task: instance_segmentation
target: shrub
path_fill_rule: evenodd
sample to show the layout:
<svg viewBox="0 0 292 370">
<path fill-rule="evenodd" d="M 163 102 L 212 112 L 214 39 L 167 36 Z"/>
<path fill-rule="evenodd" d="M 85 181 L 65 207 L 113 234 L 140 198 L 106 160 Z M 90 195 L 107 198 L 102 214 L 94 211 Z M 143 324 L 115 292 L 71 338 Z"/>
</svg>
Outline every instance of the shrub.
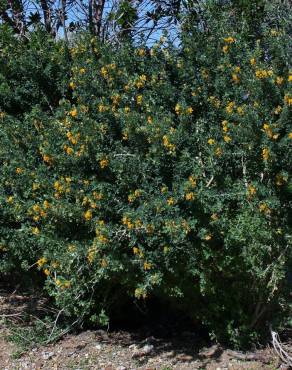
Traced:
<svg viewBox="0 0 292 370">
<path fill-rule="evenodd" d="M 126 299 L 146 301 L 153 296 L 183 307 L 186 313 L 205 324 L 217 339 L 232 341 L 235 346 L 252 340 L 265 331 L 269 322 L 281 323 L 288 313 L 291 287 L 288 276 L 291 271 L 291 107 L 292 103 L 291 82 L 292 78 L 288 63 L 288 36 L 284 25 L 270 26 L 263 21 L 259 35 L 252 39 L 241 23 L 237 30 L 232 19 L 223 25 L 222 11 L 219 18 L 206 10 L 206 16 L 212 19 L 207 29 L 186 27 L 180 48 L 170 45 L 163 38 L 151 47 L 124 45 L 115 50 L 106 45 L 100 45 L 86 34 L 80 34 L 69 48 L 61 41 L 54 43 L 41 34 L 35 34 L 26 45 L 7 35 L 1 39 L 1 51 L 8 61 L 1 63 L 0 103 L 2 108 L 0 123 L 1 188 L 0 192 L 2 271 L 38 268 L 45 278 L 46 289 L 68 316 L 81 316 L 87 320 L 104 322 L 114 309 L 122 307 Z"/>
</svg>

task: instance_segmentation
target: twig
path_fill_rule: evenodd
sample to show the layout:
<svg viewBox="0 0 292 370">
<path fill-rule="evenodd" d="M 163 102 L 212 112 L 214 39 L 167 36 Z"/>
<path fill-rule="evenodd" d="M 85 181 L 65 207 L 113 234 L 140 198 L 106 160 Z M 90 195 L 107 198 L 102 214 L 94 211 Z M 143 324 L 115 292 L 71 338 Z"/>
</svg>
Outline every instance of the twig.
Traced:
<svg viewBox="0 0 292 370">
<path fill-rule="evenodd" d="M 270 332 L 272 337 L 272 343 L 275 351 L 280 358 L 284 363 L 290 367 L 292 367 L 292 358 L 285 348 L 285 347 L 282 343 L 277 332 L 273 331 L 272 328 L 270 328 Z"/>
<path fill-rule="evenodd" d="M 51 338 L 56 327 L 59 317 L 64 310 L 64 309 L 65 308 L 61 309 L 58 313 L 54 322 L 54 325 L 48 339 L 49 342 Z"/>
</svg>

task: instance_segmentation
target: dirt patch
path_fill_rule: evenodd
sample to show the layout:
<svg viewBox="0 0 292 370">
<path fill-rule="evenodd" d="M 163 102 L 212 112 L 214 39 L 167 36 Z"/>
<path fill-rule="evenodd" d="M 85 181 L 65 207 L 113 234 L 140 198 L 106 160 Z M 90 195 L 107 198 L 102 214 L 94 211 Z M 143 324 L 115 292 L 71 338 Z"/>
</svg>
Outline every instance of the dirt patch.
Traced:
<svg viewBox="0 0 292 370">
<path fill-rule="evenodd" d="M 69 369 L 80 370 L 132 370 L 136 369 L 147 370 L 193 370 L 197 369 L 218 370 L 231 369 L 235 370 L 260 369 L 265 370 L 284 369 L 274 352 L 271 348 L 264 348 L 245 354 L 222 348 L 216 344 L 203 345 L 197 335 L 192 332 L 174 333 L 167 338 L 163 338 L 150 334 L 146 327 L 137 331 L 120 331 L 108 332 L 103 330 L 85 331 L 74 335 L 69 333 L 56 343 L 31 349 L 21 354 L 19 358 L 15 358 L 15 353 L 19 349 L 4 338 L 10 333 L 3 321 L 0 325 L 0 370 L 18 370 L 26 369 L 30 370 L 45 369 L 50 370 L 54 369 L 65 370 Z M 14 294 L 0 293 L 0 317 L 13 320 L 19 320 L 20 325 L 23 316 L 32 312 L 41 313 L 45 306 L 45 301 L 34 296 Z"/>
</svg>

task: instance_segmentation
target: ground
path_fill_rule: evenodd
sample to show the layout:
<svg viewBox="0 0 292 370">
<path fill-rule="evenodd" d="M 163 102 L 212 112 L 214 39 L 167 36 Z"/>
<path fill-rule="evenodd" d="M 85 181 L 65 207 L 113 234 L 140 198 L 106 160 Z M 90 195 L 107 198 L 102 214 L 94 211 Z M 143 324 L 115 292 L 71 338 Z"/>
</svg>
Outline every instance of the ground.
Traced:
<svg viewBox="0 0 292 370">
<path fill-rule="evenodd" d="M 150 328 L 144 327 L 133 330 L 86 330 L 73 334 L 66 334 L 56 343 L 44 345 L 39 345 L 24 351 L 17 345 L 8 340 L 9 335 L 13 335 L 13 331 L 17 325 L 23 325 L 23 320 L 27 320 L 27 317 L 34 317 L 36 321 L 46 306 L 46 302 L 34 295 L 21 294 L 16 291 L 13 292 L 1 289 L 0 294 L 0 370 L 20 370 L 24 369 L 33 370 L 42 369 L 57 370 L 132 370 L 136 369 L 147 370 L 193 370 L 197 369 L 216 370 L 232 369 L 237 370 L 261 370 L 289 369 L 279 359 L 272 348 L 268 345 L 263 348 L 259 348 L 247 353 L 242 353 L 223 348 L 219 344 L 204 342 L 192 331 L 186 331 L 178 333 L 174 331 L 165 336 L 157 335 Z M 12 327 L 9 323 L 13 323 Z"/>
</svg>

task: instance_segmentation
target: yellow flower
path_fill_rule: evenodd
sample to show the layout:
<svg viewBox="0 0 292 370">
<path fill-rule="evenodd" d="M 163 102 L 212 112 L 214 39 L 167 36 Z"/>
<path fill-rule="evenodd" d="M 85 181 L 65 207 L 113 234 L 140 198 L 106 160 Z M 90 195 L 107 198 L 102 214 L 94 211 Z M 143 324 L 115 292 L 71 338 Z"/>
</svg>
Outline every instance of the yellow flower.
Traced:
<svg viewBox="0 0 292 370">
<path fill-rule="evenodd" d="M 215 144 L 215 140 L 211 138 L 209 138 L 207 142 L 208 142 L 209 145 L 214 145 Z"/>
<path fill-rule="evenodd" d="M 96 253 L 96 247 L 92 247 L 88 249 L 87 260 L 88 260 L 90 264 L 94 261 Z"/>
<path fill-rule="evenodd" d="M 80 68 L 79 71 L 82 75 L 83 74 L 85 73 L 85 68 Z"/>
<path fill-rule="evenodd" d="M 266 122 L 263 126 L 263 129 L 268 137 L 271 138 L 273 137 L 273 132 L 269 124 L 267 123 Z"/>
<path fill-rule="evenodd" d="M 74 152 L 73 148 L 69 147 L 67 146 L 68 145 L 64 146 L 65 151 L 68 155 L 72 155 Z"/>
<path fill-rule="evenodd" d="M 40 268 L 41 267 L 45 264 L 47 263 L 47 259 L 44 257 L 40 258 L 37 262 L 37 264 Z"/>
<path fill-rule="evenodd" d="M 162 139 L 163 141 L 163 145 L 168 149 L 170 153 L 173 153 L 174 152 L 176 148 L 175 145 L 169 142 L 169 139 L 167 135 L 164 135 Z"/>
<path fill-rule="evenodd" d="M 226 37 L 228 38 L 224 38 L 224 42 L 230 44 L 235 42 L 235 38 L 231 37 Z"/>
<path fill-rule="evenodd" d="M 62 285 L 60 284 L 62 284 L 60 279 L 55 279 L 55 283 L 58 287 Z"/>
<path fill-rule="evenodd" d="M 222 48 L 222 51 L 225 53 L 227 53 L 229 49 L 229 46 L 228 45 L 224 45 Z"/>
<path fill-rule="evenodd" d="M 167 198 L 167 204 L 171 206 L 172 205 L 174 205 L 174 200 L 171 196 L 168 200 Z"/>
<path fill-rule="evenodd" d="M 33 192 L 34 191 L 40 188 L 40 185 L 36 183 L 33 183 L 32 190 L 33 188 Z"/>
<path fill-rule="evenodd" d="M 287 105 L 290 106 L 292 105 L 292 97 L 290 97 L 290 96 L 286 94 L 284 97 L 284 100 Z"/>
<path fill-rule="evenodd" d="M 168 188 L 165 186 L 164 185 L 161 189 L 161 193 L 163 194 L 167 192 Z"/>
<path fill-rule="evenodd" d="M 147 298 L 147 294 L 142 288 L 139 288 L 135 289 L 135 290 L 134 294 L 136 298 L 140 299 L 141 297 L 145 299 Z"/>
<path fill-rule="evenodd" d="M 288 78 L 288 82 L 292 82 L 292 74 L 289 74 Z"/>
<path fill-rule="evenodd" d="M 175 111 L 178 116 L 181 112 L 181 107 L 179 103 L 177 103 L 175 107 Z"/>
<path fill-rule="evenodd" d="M 255 195 L 257 191 L 255 187 L 252 185 L 248 185 L 247 192 L 248 190 L 248 194 L 249 196 L 253 196 Z"/>
<path fill-rule="evenodd" d="M 71 254 L 72 253 L 76 251 L 76 246 L 71 244 L 69 245 L 68 246 L 68 250 Z"/>
<path fill-rule="evenodd" d="M 153 120 L 151 116 L 148 116 L 147 118 L 147 122 L 148 124 L 152 124 L 153 122 Z"/>
<path fill-rule="evenodd" d="M 276 79 L 276 84 L 278 85 L 282 85 L 284 81 L 284 78 L 283 77 L 279 77 L 279 75 Z"/>
<path fill-rule="evenodd" d="M 145 261 L 144 264 L 144 270 L 150 270 L 152 266 L 151 263 Z"/>
<path fill-rule="evenodd" d="M 75 108 L 76 109 L 72 109 L 69 113 L 72 117 L 77 117 L 78 113 L 77 109 Z"/>
<path fill-rule="evenodd" d="M 48 269 L 44 269 L 43 271 L 46 276 L 49 276 L 50 275 L 50 271 Z"/>
<path fill-rule="evenodd" d="M 253 66 L 256 65 L 256 59 L 255 58 L 251 58 L 250 60 L 250 64 Z"/>
<path fill-rule="evenodd" d="M 74 82 L 72 80 L 69 84 L 69 86 L 73 91 L 76 87 L 76 86 Z"/>
<path fill-rule="evenodd" d="M 67 280 L 65 280 L 62 285 L 62 287 L 66 288 L 70 288 L 71 284 L 71 282 Z"/>
<path fill-rule="evenodd" d="M 124 111 L 125 113 L 129 113 L 130 111 L 130 107 L 126 106 L 125 108 L 124 106 Z"/>
<path fill-rule="evenodd" d="M 274 111 L 274 114 L 278 115 L 282 110 L 282 108 L 280 105 L 276 107 Z"/>
<path fill-rule="evenodd" d="M 142 95 L 138 95 L 136 98 L 136 101 L 138 105 L 141 105 L 142 104 L 143 96 Z"/>
<path fill-rule="evenodd" d="M 288 135 L 288 138 L 291 139 L 292 139 L 292 133 L 291 131 Z"/>
<path fill-rule="evenodd" d="M 192 114 L 193 113 L 193 109 L 194 108 L 191 107 L 187 108 L 187 112 L 188 114 Z"/>
<path fill-rule="evenodd" d="M 224 140 L 227 144 L 228 143 L 232 140 L 230 136 L 226 135 L 224 136 Z"/>
<path fill-rule="evenodd" d="M 145 49 L 140 48 L 139 50 L 138 48 L 138 54 L 140 57 L 144 57 L 146 54 L 146 53 Z"/>
<path fill-rule="evenodd" d="M 16 172 L 17 174 L 21 174 L 23 171 L 23 169 L 22 169 L 18 167 L 17 169 L 16 167 Z"/>
<path fill-rule="evenodd" d="M 101 160 L 100 159 L 99 164 L 102 169 L 106 168 L 109 164 L 109 163 L 108 159 L 105 159 L 105 158 Z"/>
<path fill-rule="evenodd" d="M 36 235 L 40 234 L 40 231 L 38 227 L 34 227 L 32 228 L 32 232 L 35 236 Z"/>
<path fill-rule="evenodd" d="M 191 175 L 188 179 L 192 188 L 196 187 L 196 183 L 197 183 L 195 178 Z"/>
<path fill-rule="evenodd" d="M 212 235 L 211 234 L 207 234 L 204 238 L 207 242 L 208 241 L 212 239 Z"/>
<path fill-rule="evenodd" d="M 219 157 L 223 154 L 223 152 L 221 148 L 219 147 L 217 147 L 215 151 L 215 155 Z"/>
<path fill-rule="evenodd" d="M 268 148 L 264 148 L 262 151 L 262 154 L 263 160 L 267 161 L 269 159 L 270 153 Z"/>
<path fill-rule="evenodd" d="M 140 250 L 138 247 L 133 247 L 133 253 L 136 254 L 134 255 L 139 254 Z"/>
<path fill-rule="evenodd" d="M 84 217 L 86 221 L 88 221 L 92 219 L 92 211 L 91 210 L 87 210 L 84 214 Z"/>
<path fill-rule="evenodd" d="M 7 199 L 7 203 L 11 203 L 9 204 L 13 203 L 13 196 L 9 196 Z"/>
<path fill-rule="evenodd" d="M 268 207 L 266 203 L 261 203 L 259 206 L 259 208 L 260 212 L 265 213 L 267 215 L 269 215 L 271 212 L 270 208 Z"/>
<path fill-rule="evenodd" d="M 52 162 L 52 160 L 50 156 L 45 154 L 43 156 L 43 161 L 46 163 L 51 164 Z"/>
<path fill-rule="evenodd" d="M 240 106 L 238 107 L 237 108 L 237 113 L 240 115 L 244 115 L 244 108 Z"/>
<path fill-rule="evenodd" d="M 227 113 L 231 114 L 233 111 L 235 104 L 235 102 L 231 101 L 233 102 L 229 102 L 226 107 L 225 109 Z"/>
<path fill-rule="evenodd" d="M 233 72 L 232 77 L 233 82 L 238 83 L 240 82 L 240 79 L 238 75 L 234 73 Z"/>
<path fill-rule="evenodd" d="M 101 74 L 105 79 L 108 75 L 108 71 L 106 67 L 102 67 L 101 70 Z"/>
<path fill-rule="evenodd" d="M 98 107 L 98 111 L 101 113 L 105 112 L 107 109 L 107 107 L 102 104 L 99 104 Z"/>
<path fill-rule="evenodd" d="M 195 199 L 195 196 L 193 192 L 188 192 L 187 194 L 186 192 L 185 198 L 186 200 L 191 201 Z"/>
<path fill-rule="evenodd" d="M 210 218 L 212 219 L 210 220 L 217 221 L 218 219 L 218 217 L 217 213 L 213 213 Z"/>
<path fill-rule="evenodd" d="M 277 181 L 275 181 L 277 186 L 282 186 L 287 180 L 287 178 L 284 178 L 281 174 L 277 174 L 275 180 Z"/>
</svg>

